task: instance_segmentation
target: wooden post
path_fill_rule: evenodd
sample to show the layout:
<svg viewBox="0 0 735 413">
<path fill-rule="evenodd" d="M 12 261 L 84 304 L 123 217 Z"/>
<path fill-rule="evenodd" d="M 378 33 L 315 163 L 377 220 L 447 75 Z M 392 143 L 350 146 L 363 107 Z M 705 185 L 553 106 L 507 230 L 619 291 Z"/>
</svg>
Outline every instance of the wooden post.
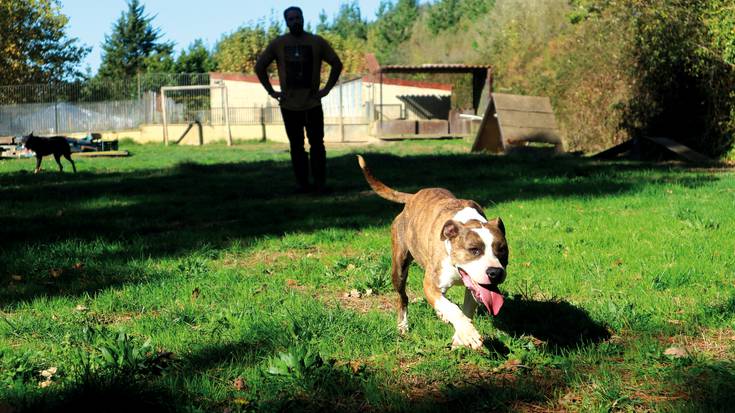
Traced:
<svg viewBox="0 0 735 413">
<path fill-rule="evenodd" d="M 261 124 L 262 134 L 261 138 L 261 142 L 265 142 L 267 138 L 266 134 L 265 113 L 265 109 L 263 105 L 260 106 L 259 115 L 260 113 L 259 119 Z"/>
<path fill-rule="evenodd" d="M 338 83 L 339 91 L 339 117 L 340 137 L 340 141 L 343 142 L 345 141 L 345 130 L 343 113 L 343 92 L 342 83 L 341 79 Z"/>
<path fill-rule="evenodd" d="M 383 113 L 384 109 L 383 104 L 383 73 L 381 69 L 380 76 L 380 98 L 379 96 L 380 104 L 379 129 L 378 135 L 382 135 L 383 119 Z"/>
<path fill-rule="evenodd" d="M 222 90 L 225 96 L 225 120 L 227 128 L 228 138 L 228 146 L 232 146 L 233 144 L 232 139 L 232 135 L 230 126 L 229 111 L 229 103 L 228 94 L 226 86 L 223 85 Z"/>
<path fill-rule="evenodd" d="M 163 121 L 163 137 L 164 145 L 168 146 L 168 141 L 167 118 L 166 101 L 165 90 L 163 86 L 161 89 L 162 115 Z"/>
</svg>

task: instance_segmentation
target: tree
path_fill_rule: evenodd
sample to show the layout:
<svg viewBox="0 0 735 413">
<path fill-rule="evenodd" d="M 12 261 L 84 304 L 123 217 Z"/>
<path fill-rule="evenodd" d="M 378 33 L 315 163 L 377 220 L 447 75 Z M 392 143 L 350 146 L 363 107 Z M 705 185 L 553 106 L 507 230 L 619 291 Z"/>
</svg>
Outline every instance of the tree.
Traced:
<svg viewBox="0 0 735 413">
<path fill-rule="evenodd" d="M 1 0 L 0 8 L 0 85 L 31 83 L 43 83 L 67 80 L 83 77 L 78 67 L 83 58 L 89 53 L 90 49 L 78 43 L 78 39 L 69 37 L 66 33 L 68 18 L 60 12 L 59 0 Z"/>
<path fill-rule="evenodd" d="M 430 31 L 434 34 L 450 29 L 457 29 L 461 20 L 472 21 L 485 14 L 492 8 L 495 2 L 494 0 L 439 0 L 428 8 L 427 25 Z"/>
<path fill-rule="evenodd" d="M 375 21 L 369 31 L 369 43 L 370 49 L 375 51 L 377 57 L 380 61 L 389 63 L 396 60 L 396 52 L 399 45 L 410 38 L 414 23 L 418 16 L 418 6 L 416 0 L 398 0 L 397 3 L 393 3 L 388 0 L 381 0 Z"/>
<path fill-rule="evenodd" d="M 351 2 L 341 4 L 340 9 L 329 28 L 330 31 L 334 32 L 343 38 L 355 38 L 367 40 L 367 22 L 362 18 L 360 8 L 356 0 Z"/>
<path fill-rule="evenodd" d="M 253 73 L 255 63 L 259 55 L 265 48 L 269 42 L 281 34 L 281 24 L 272 19 L 266 27 L 265 21 L 259 21 L 255 25 L 247 26 L 242 26 L 234 32 L 223 37 L 218 43 L 215 48 L 214 59 L 219 70 L 226 72 L 234 72 Z"/>
<path fill-rule="evenodd" d="M 159 28 L 154 28 L 152 24 L 153 16 L 146 15 L 144 6 L 140 4 L 139 0 L 128 0 L 128 10 L 122 13 L 113 26 L 112 35 L 106 35 L 102 46 L 103 54 L 102 61 L 99 71 L 99 77 L 131 77 L 148 69 L 148 63 L 166 61 L 165 55 L 171 55 L 173 48 L 173 43 L 160 41 L 163 35 Z"/>
<path fill-rule="evenodd" d="M 207 73 L 216 70 L 217 65 L 210 51 L 205 47 L 204 43 L 201 39 L 197 39 L 190 45 L 187 50 L 183 50 L 176 60 L 175 66 L 175 70 L 180 73 Z"/>
</svg>

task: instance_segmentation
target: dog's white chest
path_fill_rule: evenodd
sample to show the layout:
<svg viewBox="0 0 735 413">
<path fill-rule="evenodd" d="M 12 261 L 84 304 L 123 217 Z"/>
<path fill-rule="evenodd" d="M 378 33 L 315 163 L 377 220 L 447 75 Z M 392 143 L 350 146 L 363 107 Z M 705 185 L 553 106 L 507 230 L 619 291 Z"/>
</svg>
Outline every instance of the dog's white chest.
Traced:
<svg viewBox="0 0 735 413">
<path fill-rule="evenodd" d="M 449 257 L 447 256 L 442 260 L 441 271 L 439 277 L 439 281 L 438 286 L 443 295 L 450 288 L 455 285 L 461 284 L 461 277 L 458 272 L 456 268 L 452 265 Z"/>
</svg>

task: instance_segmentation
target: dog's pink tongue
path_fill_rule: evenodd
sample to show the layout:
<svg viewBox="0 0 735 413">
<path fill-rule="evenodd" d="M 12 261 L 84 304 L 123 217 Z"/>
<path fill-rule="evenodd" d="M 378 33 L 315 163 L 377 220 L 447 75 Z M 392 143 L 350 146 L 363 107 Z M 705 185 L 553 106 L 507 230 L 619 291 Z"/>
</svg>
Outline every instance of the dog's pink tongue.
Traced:
<svg viewBox="0 0 735 413">
<path fill-rule="evenodd" d="M 490 285 L 490 289 L 478 284 L 476 289 L 468 274 L 461 270 L 462 280 L 466 287 L 471 290 L 475 297 L 484 304 L 487 310 L 491 312 L 493 316 L 497 316 L 504 303 L 504 297 L 498 291 L 496 286 L 490 284 L 490 279 L 486 275 L 482 281 L 487 285 Z"/>
<path fill-rule="evenodd" d="M 485 306 L 491 312 L 493 316 L 497 316 L 500 310 L 504 303 L 504 297 L 498 292 L 480 286 L 478 290 L 482 302 Z"/>
</svg>

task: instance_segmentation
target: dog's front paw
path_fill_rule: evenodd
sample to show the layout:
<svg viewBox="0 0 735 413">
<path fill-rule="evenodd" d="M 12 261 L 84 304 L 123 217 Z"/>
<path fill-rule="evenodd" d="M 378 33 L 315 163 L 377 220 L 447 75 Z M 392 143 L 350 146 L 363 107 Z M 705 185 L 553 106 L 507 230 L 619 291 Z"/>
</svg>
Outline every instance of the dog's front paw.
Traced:
<svg viewBox="0 0 735 413">
<path fill-rule="evenodd" d="M 453 349 L 461 346 L 468 347 L 474 350 L 479 350 L 483 348 L 483 341 L 482 337 L 472 324 L 467 324 L 469 325 L 462 327 L 464 328 L 457 329 L 453 337 L 452 348 Z"/>
</svg>

